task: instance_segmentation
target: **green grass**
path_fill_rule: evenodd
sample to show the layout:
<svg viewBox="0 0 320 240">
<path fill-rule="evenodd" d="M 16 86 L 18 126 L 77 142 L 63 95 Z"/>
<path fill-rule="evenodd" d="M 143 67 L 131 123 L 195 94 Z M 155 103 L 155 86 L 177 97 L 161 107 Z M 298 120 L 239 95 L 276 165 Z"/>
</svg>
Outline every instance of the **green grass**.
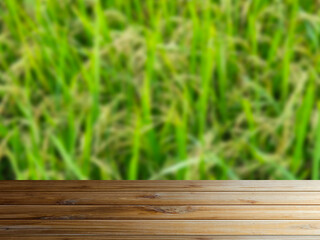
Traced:
<svg viewBox="0 0 320 240">
<path fill-rule="evenodd" d="M 0 4 L 0 179 L 319 179 L 320 161 L 320 77 L 320 1 L 276 0 L 265 1 L 257 0 L 236 1 L 232 0 L 106 0 L 2 0 Z"/>
</svg>

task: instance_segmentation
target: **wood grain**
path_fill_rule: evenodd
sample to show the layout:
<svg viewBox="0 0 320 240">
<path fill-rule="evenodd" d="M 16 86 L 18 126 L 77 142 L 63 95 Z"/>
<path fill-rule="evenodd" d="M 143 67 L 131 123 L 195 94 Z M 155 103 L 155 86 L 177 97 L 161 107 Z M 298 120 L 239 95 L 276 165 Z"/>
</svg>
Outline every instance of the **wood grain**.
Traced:
<svg viewBox="0 0 320 240">
<path fill-rule="evenodd" d="M 320 192 L 248 192 L 176 192 L 115 192 L 109 193 L 93 192 L 15 192 L 1 192 L 0 204 L 5 205 L 90 205 L 106 205 L 110 204 L 125 205 L 130 205 L 134 204 L 143 205 L 197 205 L 242 204 L 244 205 L 251 204 L 255 205 L 260 204 L 268 204 L 301 205 L 320 204 Z"/>
<path fill-rule="evenodd" d="M 3 240 L 44 240 L 42 239 L 51 240 L 319 240 L 320 236 L 199 236 L 141 236 L 95 236 L 89 235 L 91 236 L 68 236 L 64 235 L 60 236 L 40 235 L 36 235 L 26 236 L 27 235 L 13 237 L 7 236 L 1 236 L 0 234 L 0 239 Z"/>
<path fill-rule="evenodd" d="M 10 206 L 4 205 L 0 206 L 0 219 L 39 220 L 155 220 L 159 219 L 178 220 L 295 220 L 299 219 L 304 220 L 320 220 L 320 205 L 313 206 L 301 205 L 292 206 L 270 205 L 257 205 L 253 206 L 247 205 L 231 205 L 209 206 L 196 206 L 192 205 L 186 206 L 161 206 L 139 205 L 126 205 L 82 206 L 47 206 L 25 205 L 14 205 Z"/>
<path fill-rule="evenodd" d="M 313 240 L 320 239 L 320 181 L 0 181 L 0 240 L 38 239 L 61 240 L 83 239 L 104 240 L 138 240 L 164 239 L 171 240 L 256 240 L 260 239 L 275 240 L 296 240 L 300 239 Z"/>
<path fill-rule="evenodd" d="M 196 181 L 172 181 L 168 180 L 158 181 L 141 180 L 135 181 L 126 181 L 122 180 L 114 181 L 107 181 L 93 180 L 89 181 L 73 180 L 69 180 L 65 181 L 0 181 L 0 192 L 7 191 L 17 192 L 18 191 L 30 191 L 57 192 L 55 191 L 64 192 L 90 192 L 161 192 L 241 192 L 255 192 L 259 191 L 268 192 L 320 192 L 320 180 L 258 180 L 254 181 L 250 180 L 240 180 L 200 181 L 194 180 Z"/>
<path fill-rule="evenodd" d="M 90 234 L 123 235 L 175 235 L 240 235 L 320 235 L 320 220 L 228 220 L 200 220 L 194 221 L 190 220 L 79 220 L 75 221 L 55 220 L 0 220 L 0 234 Z"/>
</svg>

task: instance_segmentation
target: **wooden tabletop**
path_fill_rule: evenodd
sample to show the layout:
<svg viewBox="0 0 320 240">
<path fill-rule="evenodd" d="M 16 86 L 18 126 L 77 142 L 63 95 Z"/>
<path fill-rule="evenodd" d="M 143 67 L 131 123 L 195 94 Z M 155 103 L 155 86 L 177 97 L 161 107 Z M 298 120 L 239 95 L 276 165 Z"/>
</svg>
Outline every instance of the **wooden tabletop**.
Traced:
<svg viewBox="0 0 320 240">
<path fill-rule="evenodd" d="M 148 240 L 154 239 L 183 240 L 214 240 L 249 239 L 253 240 L 264 239 L 294 240 L 303 239 L 311 240 L 320 239 L 320 181 L 0 181 L 0 239 L 36 239 L 62 240 L 81 239 L 103 240 L 108 239 L 122 240 L 135 239 Z"/>
</svg>

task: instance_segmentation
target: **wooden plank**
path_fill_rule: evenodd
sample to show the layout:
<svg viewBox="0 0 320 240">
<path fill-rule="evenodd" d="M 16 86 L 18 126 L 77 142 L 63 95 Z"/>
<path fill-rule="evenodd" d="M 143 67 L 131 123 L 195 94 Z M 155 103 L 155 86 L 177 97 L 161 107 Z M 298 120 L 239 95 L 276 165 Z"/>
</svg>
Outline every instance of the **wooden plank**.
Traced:
<svg viewBox="0 0 320 240">
<path fill-rule="evenodd" d="M 80 235 L 74 236 L 66 236 L 68 235 L 56 236 L 45 235 L 37 236 L 38 235 L 27 236 L 4 236 L 0 237 L 1 240 L 35 240 L 39 239 L 54 240 L 319 240 L 320 236 L 201 236 L 201 238 L 198 236 L 78 236 Z"/>
<path fill-rule="evenodd" d="M 141 191 L 158 192 L 228 192 L 242 192 L 240 191 L 249 192 L 263 191 L 278 192 L 286 191 L 295 192 L 316 192 L 320 191 L 320 180 L 315 181 L 305 180 L 259 180 L 255 181 L 249 180 L 241 180 L 201 181 L 170 181 L 166 180 L 160 181 L 146 181 L 142 180 L 134 181 L 125 181 L 121 180 L 117 181 L 80 181 L 76 180 L 72 181 L 68 180 L 69 181 L 0 181 L 0 192 L 5 191 L 25 191 L 62 192 L 78 191 L 91 192 L 137 192 Z"/>
<path fill-rule="evenodd" d="M 134 204 L 143 205 L 198 205 L 241 204 L 245 205 L 249 204 L 253 205 L 264 204 L 282 204 L 286 205 L 299 204 L 303 205 L 320 204 L 320 192 L 234 192 L 201 192 L 197 193 L 193 192 L 143 192 L 145 193 L 126 192 L 103 193 L 72 192 L 2 192 L 0 198 L 0 204 L 3 205 L 61 205 L 107 205 L 111 204 L 124 205 L 130 205 Z"/>
<path fill-rule="evenodd" d="M 47 220 L 43 221 L 37 220 L 0 220 L 0 235 L 16 234 L 20 235 L 25 234 L 80 234 L 88 234 L 125 235 L 129 236 L 134 235 L 175 235 L 179 236 L 186 235 L 231 235 L 298 235 L 320 235 L 320 220 L 200 220 L 196 221 L 180 220 L 146 220 L 80 220 L 75 221 L 55 220 Z"/>
<path fill-rule="evenodd" d="M 119 240 L 138 239 L 199 240 L 264 239 L 275 240 L 320 239 L 320 186 L 320 181 L 45 181 L 0 181 L 0 239 L 49 239 L 53 240 L 90 239 L 110 239 Z"/>
<path fill-rule="evenodd" d="M 17 219 L 44 220 L 136 220 L 155 220 L 159 219 L 178 220 L 264 220 L 320 220 L 320 205 L 309 206 L 301 205 L 294 206 L 284 205 L 253 205 L 255 206 L 245 205 L 195 206 L 160 206 L 138 205 L 128 205 L 78 206 L 57 206 L 15 205 L 9 206 L 4 204 L 0 208 L 0 219 Z"/>
</svg>

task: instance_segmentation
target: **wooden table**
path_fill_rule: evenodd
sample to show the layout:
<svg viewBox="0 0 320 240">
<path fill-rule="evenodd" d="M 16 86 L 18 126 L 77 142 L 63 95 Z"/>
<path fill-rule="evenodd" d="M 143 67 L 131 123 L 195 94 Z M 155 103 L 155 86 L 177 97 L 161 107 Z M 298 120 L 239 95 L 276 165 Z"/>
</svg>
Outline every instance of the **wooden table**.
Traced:
<svg viewBox="0 0 320 240">
<path fill-rule="evenodd" d="M 27 240 L 36 239 L 63 240 L 80 239 L 105 240 L 109 239 L 122 240 L 134 239 L 147 240 L 161 239 L 176 240 L 225 240 L 243 239 L 315 240 L 320 240 L 320 181 L 0 181 L 0 239 L 23 239 Z"/>
</svg>

